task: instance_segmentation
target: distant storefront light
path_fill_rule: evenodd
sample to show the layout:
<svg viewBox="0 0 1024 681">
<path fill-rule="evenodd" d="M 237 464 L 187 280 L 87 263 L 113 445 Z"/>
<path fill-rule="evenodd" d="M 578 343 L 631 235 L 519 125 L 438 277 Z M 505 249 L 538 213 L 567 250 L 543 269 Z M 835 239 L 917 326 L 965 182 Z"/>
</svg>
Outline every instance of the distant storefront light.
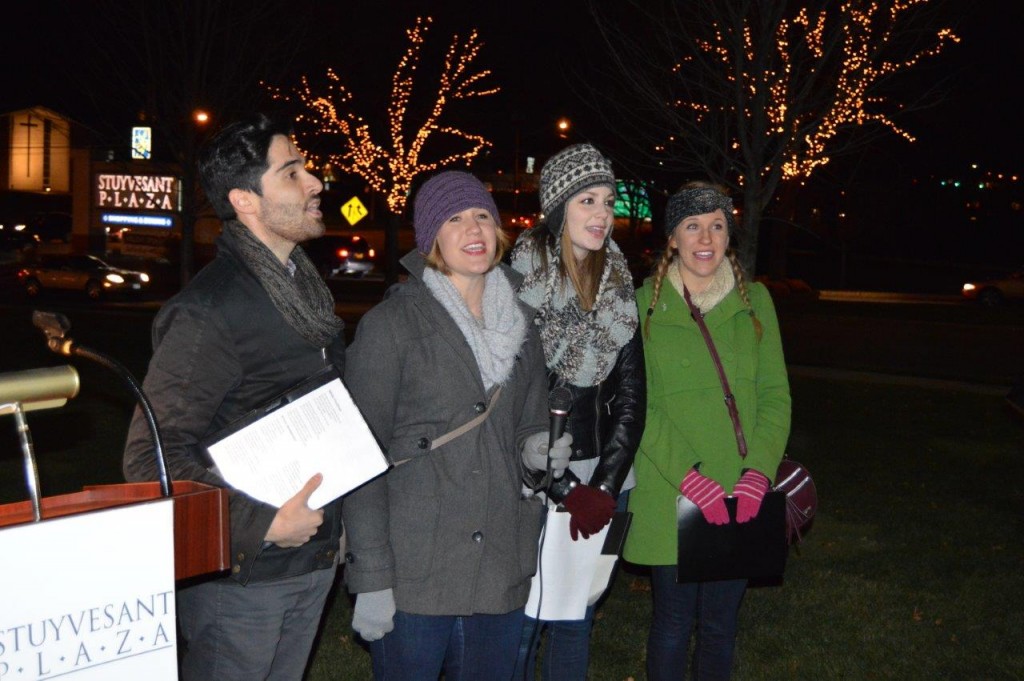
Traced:
<svg viewBox="0 0 1024 681">
<path fill-rule="evenodd" d="M 121 214 L 117 213 L 102 213 L 101 220 L 104 224 L 113 225 L 145 227 L 169 229 L 173 226 L 173 222 L 172 218 L 167 216 L 149 215 Z"/>
<path fill-rule="evenodd" d="M 640 219 L 650 219 L 652 216 L 649 197 L 645 185 L 637 183 L 618 180 L 616 184 L 616 199 L 614 209 L 614 216 L 626 218 L 634 216 Z"/>
</svg>

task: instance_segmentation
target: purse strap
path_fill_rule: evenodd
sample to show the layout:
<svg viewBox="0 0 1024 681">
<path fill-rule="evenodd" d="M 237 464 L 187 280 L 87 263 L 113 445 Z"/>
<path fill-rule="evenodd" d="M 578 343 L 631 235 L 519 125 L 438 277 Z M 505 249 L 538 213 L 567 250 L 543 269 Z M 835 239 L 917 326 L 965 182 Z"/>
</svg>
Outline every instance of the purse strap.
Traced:
<svg viewBox="0 0 1024 681">
<path fill-rule="evenodd" d="M 699 328 L 710 353 L 721 383 L 724 394 L 724 400 L 734 427 L 734 431 L 740 456 L 745 459 L 747 452 L 747 446 L 734 396 L 730 387 L 718 353 L 706 324 L 700 311 L 692 301 L 689 291 L 684 284 L 683 288 L 684 298 L 691 312 L 691 316 Z"/>
<path fill-rule="evenodd" d="M 485 410 L 469 421 L 458 427 L 440 436 L 432 441 L 430 447 L 430 451 L 438 448 L 452 441 L 475 428 L 481 424 L 488 418 L 499 398 L 503 386 L 498 386 L 494 393 L 492 393 Z M 395 468 L 411 460 L 416 457 L 410 457 L 393 463 Z"/>
</svg>

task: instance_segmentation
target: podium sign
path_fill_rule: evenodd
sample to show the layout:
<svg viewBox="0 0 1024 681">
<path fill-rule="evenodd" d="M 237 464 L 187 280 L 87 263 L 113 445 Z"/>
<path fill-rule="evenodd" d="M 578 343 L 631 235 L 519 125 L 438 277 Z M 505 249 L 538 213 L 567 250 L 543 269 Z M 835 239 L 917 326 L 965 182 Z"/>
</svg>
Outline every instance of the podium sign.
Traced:
<svg viewBox="0 0 1024 681">
<path fill-rule="evenodd" d="M 32 681 L 64 676 L 79 681 L 177 681 L 175 590 L 174 503 L 170 498 L 154 501 L 67 516 L 5 528 L 0 534 L 0 555 L 4 556 L 3 578 L 0 582 L 0 680 Z"/>
</svg>

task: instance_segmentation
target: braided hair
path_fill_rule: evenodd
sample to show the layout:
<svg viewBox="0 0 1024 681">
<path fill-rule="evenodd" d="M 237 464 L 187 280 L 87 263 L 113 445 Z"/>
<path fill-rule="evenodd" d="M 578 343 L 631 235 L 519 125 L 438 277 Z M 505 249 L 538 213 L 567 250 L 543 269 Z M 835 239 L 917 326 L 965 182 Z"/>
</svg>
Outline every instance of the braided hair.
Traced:
<svg viewBox="0 0 1024 681">
<path fill-rule="evenodd" d="M 695 180 L 686 184 L 670 197 L 666 213 L 667 220 L 664 227 L 666 235 L 666 246 L 652 272 L 652 298 L 646 313 L 644 324 L 644 337 L 650 339 L 650 321 L 660 296 L 664 279 L 670 267 L 675 263 L 677 254 L 667 243 L 676 227 L 685 218 L 698 213 L 692 211 L 711 212 L 720 208 L 725 214 L 730 233 L 734 232 L 734 223 L 732 213 L 732 203 L 722 188 L 710 183 Z M 752 321 L 758 341 L 762 338 L 763 327 L 756 315 L 750 300 L 746 276 L 734 250 L 730 248 L 726 251 L 735 279 L 736 287 Z"/>
</svg>

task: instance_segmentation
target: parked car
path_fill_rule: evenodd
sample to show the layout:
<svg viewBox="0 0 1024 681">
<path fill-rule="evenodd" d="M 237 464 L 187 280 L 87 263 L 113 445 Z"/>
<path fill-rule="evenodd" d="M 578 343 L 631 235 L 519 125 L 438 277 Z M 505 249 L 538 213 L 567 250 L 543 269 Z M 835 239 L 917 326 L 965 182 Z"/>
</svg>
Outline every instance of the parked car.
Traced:
<svg viewBox="0 0 1024 681">
<path fill-rule="evenodd" d="M 106 293 L 121 292 L 140 292 L 148 288 L 150 277 L 146 272 L 118 268 L 93 255 L 42 255 L 35 263 L 24 266 L 18 272 L 18 278 L 26 293 L 32 297 L 44 290 L 55 289 L 84 291 L 90 299 L 98 299 Z"/>
<path fill-rule="evenodd" d="M 363 237 L 356 235 L 325 235 L 304 243 L 302 247 L 306 252 L 324 278 L 344 276 L 355 277 L 363 277 L 373 271 L 376 261 L 376 252 Z"/>
<path fill-rule="evenodd" d="M 30 251 L 38 245 L 39 239 L 35 234 L 28 232 L 23 224 L 5 224 L 0 224 L 0 251 L 15 252 L 25 252 Z"/>
<path fill-rule="evenodd" d="M 976 300 L 984 305 L 991 306 L 998 305 L 1008 299 L 1024 300 L 1024 269 L 999 278 L 972 281 L 963 284 L 962 291 L 963 297 L 968 300 Z"/>
<path fill-rule="evenodd" d="M 44 242 L 55 241 L 66 243 L 70 241 L 72 226 L 71 214 L 58 212 L 49 212 L 36 214 L 27 222 L 26 230 L 38 236 L 39 240 Z"/>
</svg>

